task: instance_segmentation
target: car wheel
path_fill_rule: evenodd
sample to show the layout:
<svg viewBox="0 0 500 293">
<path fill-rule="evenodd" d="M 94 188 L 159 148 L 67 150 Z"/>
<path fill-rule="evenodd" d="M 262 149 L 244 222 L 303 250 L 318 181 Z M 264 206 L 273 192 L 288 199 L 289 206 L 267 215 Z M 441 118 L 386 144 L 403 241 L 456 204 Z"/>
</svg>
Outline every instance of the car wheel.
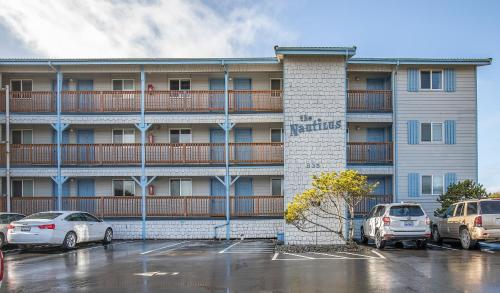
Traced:
<svg viewBox="0 0 500 293">
<path fill-rule="evenodd" d="M 111 228 L 108 228 L 105 233 L 105 235 L 103 241 L 104 244 L 108 244 L 112 242 L 113 234 L 113 232 Z"/>
<path fill-rule="evenodd" d="M 441 244 L 443 240 L 440 235 L 437 227 L 433 227 L 432 233 L 433 241 L 438 244 Z"/>
<path fill-rule="evenodd" d="M 385 247 L 386 243 L 386 242 L 382 237 L 381 233 L 378 230 L 376 233 L 375 240 L 375 244 L 377 249 L 383 249 Z"/>
<path fill-rule="evenodd" d="M 418 240 L 417 239 L 416 244 L 417 249 L 426 249 L 427 245 L 427 240 Z"/>
<path fill-rule="evenodd" d="M 361 243 L 363 244 L 367 244 L 369 240 L 368 237 L 365 236 L 363 227 L 362 226 L 360 231 L 361 239 Z"/>
<path fill-rule="evenodd" d="M 63 248 L 68 250 L 73 249 L 76 247 L 77 240 L 77 236 L 76 235 L 74 232 L 68 232 L 66 235 L 62 245 Z"/>
<path fill-rule="evenodd" d="M 467 228 L 462 228 L 460 231 L 460 241 L 463 249 L 472 249 L 476 247 L 476 241 L 474 240 L 472 240 L 471 236 Z"/>
<path fill-rule="evenodd" d="M 2 248 L 4 246 L 5 242 L 5 235 L 2 233 L 0 233 L 0 248 Z"/>
</svg>

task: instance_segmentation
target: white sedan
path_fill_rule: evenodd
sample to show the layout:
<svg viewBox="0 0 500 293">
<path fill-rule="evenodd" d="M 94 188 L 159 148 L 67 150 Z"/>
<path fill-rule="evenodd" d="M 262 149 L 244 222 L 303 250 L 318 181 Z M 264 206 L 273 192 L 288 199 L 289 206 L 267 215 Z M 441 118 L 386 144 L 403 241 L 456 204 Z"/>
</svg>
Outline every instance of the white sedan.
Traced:
<svg viewBox="0 0 500 293">
<path fill-rule="evenodd" d="M 74 249 L 77 243 L 97 241 L 101 241 L 106 244 L 112 242 L 113 232 L 112 227 L 107 223 L 90 214 L 85 212 L 65 211 L 51 211 L 47 212 L 42 212 L 33 214 L 21 220 L 13 222 L 9 225 L 8 229 L 7 238 L 9 243 L 18 245 L 22 250 L 32 246 L 49 245 L 61 246 L 65 249 Z"/>
</svg>

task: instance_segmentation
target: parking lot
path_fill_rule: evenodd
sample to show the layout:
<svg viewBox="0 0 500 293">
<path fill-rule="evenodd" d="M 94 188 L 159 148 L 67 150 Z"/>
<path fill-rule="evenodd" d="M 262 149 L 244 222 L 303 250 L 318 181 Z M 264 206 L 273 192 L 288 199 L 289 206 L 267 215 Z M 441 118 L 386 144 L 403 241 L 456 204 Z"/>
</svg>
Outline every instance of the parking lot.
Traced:
<svg viewBox="0 0 500 293">
<path fill-rule="evenodd" d="M 454 244 L 441 246 L 431 244 L 427 250 L 419 250 L 413 247 L 390 247 L 382 251 L 375 251 L 371 245 L 365 252 L 347 253 L 274 253 L 274 242 L 265 240 L 221 241 L 174 240 L 162 241 L 149 240 L 145 241 L 116 241 L 110 245 L 94 244 L 82 245 L 74 251 L 64 252 L 55 248 L 39 249 L 28 252 L 22 252 L 14 248 L 5 248 L 5 274 L 1 292 L 76 292 L 80 291 L 103 292 L 117 291 L 126 292 L 149 292 L 160 291 L 183 292 L 239 292 L 243 291 L 264 292 L 360 292 L 364 291 L 377 292 L 391 291 L 396 292 L 458 292 L 469 291 L 498 292 L 500 285 L 500 253 L 495 246 L 482 246 L 482 250 L 464 251 Z"/>
</svg>

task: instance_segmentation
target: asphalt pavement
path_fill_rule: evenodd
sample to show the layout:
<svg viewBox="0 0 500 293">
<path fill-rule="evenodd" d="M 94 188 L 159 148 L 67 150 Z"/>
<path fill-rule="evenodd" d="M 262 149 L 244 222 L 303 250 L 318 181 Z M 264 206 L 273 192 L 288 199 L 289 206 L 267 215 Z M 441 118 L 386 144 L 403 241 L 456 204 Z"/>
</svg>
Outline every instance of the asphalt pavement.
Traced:
<svg viewBox="0 0 500 293">
<path fill-rule="evenodd" d="M 48 248 L 22 252 L 14 248 L 5 248 L 5 274 L 1 292 L 468 292 L 500 292 L 500 251 L 497 246 L 482 246 L 482 250 L 464 251 L 455 244 L 441 246 L 432 244 L 425 250 L 419 250 L 414 247 L 389 247 L 382 251 L 377 251 L 370 245 L 365 253 L 275 253 L 272 242 L 267 240 L 219 241 L 175 240 L 162 241 L 148 240 L 144 241 L 115 241 L 112 245 L 92 244 L 82 245 L 74 251 L 65 252 L 55 248 Z"/>
</svg>

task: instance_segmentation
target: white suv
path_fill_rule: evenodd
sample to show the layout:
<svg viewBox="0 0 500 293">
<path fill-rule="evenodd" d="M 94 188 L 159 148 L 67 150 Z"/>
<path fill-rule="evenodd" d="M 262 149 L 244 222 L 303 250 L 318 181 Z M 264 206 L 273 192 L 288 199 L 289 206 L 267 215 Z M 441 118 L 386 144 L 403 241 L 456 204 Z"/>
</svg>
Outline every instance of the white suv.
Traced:
<svg viewBox="0 0 500 293">
<path fill-rule="evenodd" d="M 376 205 L 364 219 L 361 228 L 361 236 L 362 242 L 366 244 L 369 239 L 374 239 L 377 249 L 383 249 L 388 242 L 395 242 L 407 240 L 415 240 L 418 248 L 425 248 L 428 240 L 431 235 L 430 228 L 430 220 L 419 204 L 413 203 L 394 203 L 390 204 L 384 204 Z"/>
</svg>

